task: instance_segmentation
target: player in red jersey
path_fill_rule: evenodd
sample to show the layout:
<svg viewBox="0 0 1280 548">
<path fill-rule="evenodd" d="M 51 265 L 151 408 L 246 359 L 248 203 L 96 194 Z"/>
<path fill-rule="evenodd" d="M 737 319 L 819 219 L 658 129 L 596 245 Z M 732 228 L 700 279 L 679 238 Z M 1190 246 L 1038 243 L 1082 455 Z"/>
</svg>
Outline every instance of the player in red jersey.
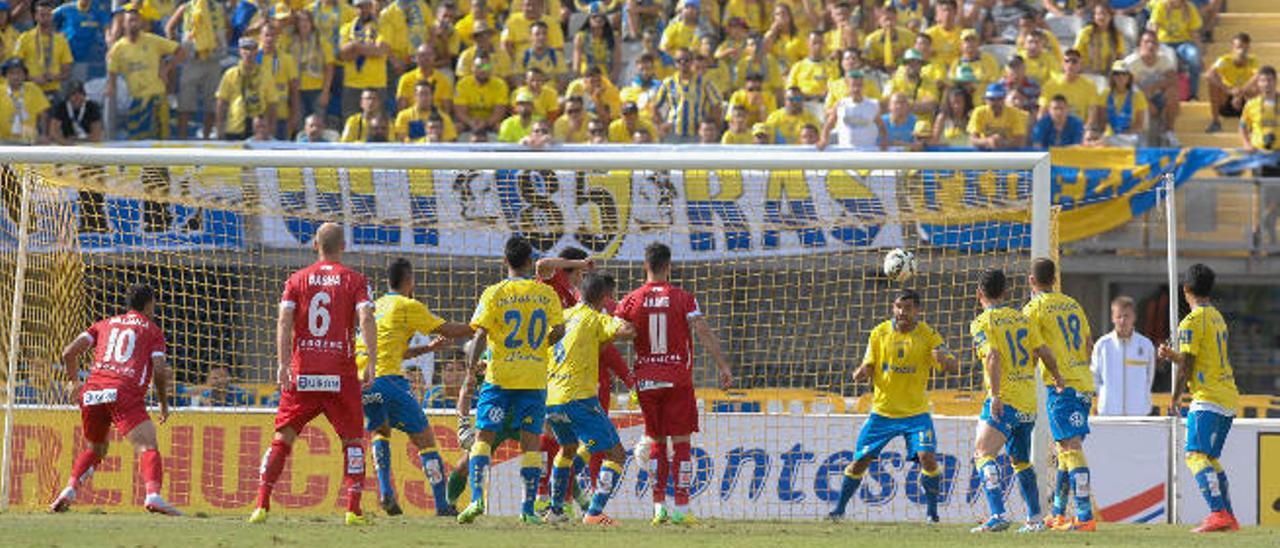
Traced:
<svg viewBox="0 0 1280 548">
<path fill-rule="evenodd" d="M 704 342 L 717 367 L 722 388 L 728 389 L 733 383 L 732 368 L 722 351 L 719 339 L 701 312 L 694 296 L 669 283 L 671 271 L 671 249 L 662 243 L 653 243 L 645 248 L 646 283 L 626 296 L 619 304 L 615 314 L 635 326 L 637 335 L 633 343 L 636 351 L 635 373 L 639 402 L 644 420 L 647 437 L 652 439 L 650 458 L 656 461 L 651 477 L 655 478 L 653 496 L 655 507 L 653 523 L 657 525 L 668 521 L 678 524 L 687 524 L 695 521 L 688 508 L 689 490 L 692 474 L 690 435 L 698 430 L 698 413 L 693 385 L 692 364 L 694 334 Z M 675 508 L 669 511 L 664 503 L 670 472 L 667 451 L 668 437 L 673 446 Z"/>
<path fill-rule="evenodd" d="M 536 271 L 539 281 L 550 285 L 560 298 L 562 307 L 566 310 L 576 305 L 581 299 L 578 288 L 586 271 L 594 269 L 594 265 L 586 251 L 576 247 L 566 247 L 555 257 L 544 258 L 536 261 Z M 609 411 L 612 395 L 613 377 L 617 377 L 630 389 L 634 388 L 634 382 L 627 364 L 615 346 L 610 342 L 602 349 L 600 357 L 598 398 L 605 412 Z M 559 453 L 559 445 L 549 431 L 543 431 L 540 448 L 545 454 L 544 472 L 538 493 L 539 499 L 537 507 L 540 512 L 549 506 L 549 482 L 555 455 Z M 583 445 L 574 464 L 574 476 L 578 476 L 581 483 L 586 478 L 594 482 L 604 458 L 603 452 L 591 457 Z M 585 510 L 589 502 L 588 490 L 576 489 L 565 489 L 566 500 L 574 494 L 579 495 L 579 505 Z M 612 313 L 616 304 L 611 298 L 605 304 L 605 312 Z M 584 466 L 583 458 L 590 458 L 589 466 Z M 590 475 L 583 479 L 582 472 Z"/>
<path fill-rule="evenodd" d="M 343 488 L 348 497 L 345 520 L 348 525 L 364 525 L 368 523 L 361 510 L 360 499 L 365 477 L 365 451 L 363 440 L 362 384 L 357 372 L 354 340 L 358 316 L 359 331 L 369 355 L 363 379 L 366 385 L 374 381 L 377 356 L 377 333 L 372 295 L 365 276 L 339 263 L 345 247 L 343 228 L 336 223 L 325 223 L 317 231 L 314 244 L 319 260 L 293 274 L 286 283 L 280 304 L 277 328 L 278 374 L 281 398 L 274 424 L 275 436 L 262 462 L 261 479 L 256 508 L 249 519 L 250 523 L 266 522 L 272 490 L 281 473 L 300 430 L 322 412 L 334 428 L 343 445 Z"/>
<path fill-rule="evenodd" d="M 74 501 L 78 487 L 92 476 L 93 470 L 103 459 L 109 448 L 108 434 L 112 425 L 131 442 L 140 454 L 140 467 L 145 486 L 144 507 L 150 512 L 176 516 L 182 513 L 164 501 L 160 494 L 163 476 L 162 460 L 157 448 L 156 428 L 146 411 L 145 398 L 153 378 L 160 409 L 159 423 L 165 423 L 169 415 L 168 396 L 170 373 L 166 358 L 166 344 L 163 332 L 154 322 L 155 293 L 148 285 L 135 285 L 129 288 L 129 310 L 125 314 L 102 319 L 83 332 L 64 349 L 61 360 L 72 379 L 79 379 L 79 357 L 90 348 L 94 348 L 93 363 L 88 379 L 79 390 L 83 430 L 88 446 L 75 460 L 67 486 L 51 504 L 50 511 L 66 512 Z"/>
</svg>

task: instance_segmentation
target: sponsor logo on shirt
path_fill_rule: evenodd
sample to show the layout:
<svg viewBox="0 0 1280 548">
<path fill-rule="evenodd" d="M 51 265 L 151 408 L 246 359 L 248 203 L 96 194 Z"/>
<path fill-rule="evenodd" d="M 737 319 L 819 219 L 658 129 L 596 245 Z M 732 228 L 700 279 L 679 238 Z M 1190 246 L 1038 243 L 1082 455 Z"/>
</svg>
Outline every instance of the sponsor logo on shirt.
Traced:
<svg viewBox="0 0 1280 548">
<path fill-rule="evenodd" d="M 339 392 L 341 388 L 341 378 L 337 375 L 299 375 L 297 379 L 297 390 L 301 392 Z"/>
</svg>

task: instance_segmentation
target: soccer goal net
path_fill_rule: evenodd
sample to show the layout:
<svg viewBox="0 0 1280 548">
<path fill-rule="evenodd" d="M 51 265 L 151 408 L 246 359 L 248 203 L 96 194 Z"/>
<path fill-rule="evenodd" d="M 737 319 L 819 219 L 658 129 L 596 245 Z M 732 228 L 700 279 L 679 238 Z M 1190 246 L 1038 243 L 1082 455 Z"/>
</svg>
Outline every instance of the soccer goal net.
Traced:
<svg viewBox="0 0 1280 548">
<path fill-rule="evenodd" d="M 618 279 L 619 295 L 643 283 L 643 248 L 650 242 L 666 242 L 674 251 L 674 282 L 693 292 L 735 365 L 735 387 L 721 391 L 708 357 L 700 347 L 694 365 L 702 432 L 694 437 L 693 508 L 702 516 L 732 518 L 799 518 L 825 515 L 838 495 L 841 469 L 852 460 L 854 440 L 871 400 L 869 384 L 852 382 L 872 328 L 890 317 L 894 293 L 909 286 L 922 294 L 922 314 L 961 360 L 958 373 L 936 374 L 929 383 L 942 476 L 943 519 L 968 520 L 985 512 L 971 460 L 974 419 L 982 401 L 982 367 L 972 353 L 967 326 L 979 311 L 974 285 L 979 271 L 996 266 L 1011 274 L 1013 303 L 1029 297 L 1024 274 L 1032 256 L 1055 256 L 1047 153 L 878 153 L 727 149 L 606 149 L 545 152 L 438 150 L 21 149 L 0 150 L 0 312 L 5 412 L 5 490 L 14 508 L 33 510 L 45 506 L 66 481 L 75 454 L 84 446 L 70 379 L 61 366 L 60 349 L 97 318 L 124 312 L 126 287 L 142 281 L 158 290 L 158 321 L 165 331 L 176 380 L 173 417 L 160 431 L 168 500 L 187 511 L 249 512 L 256 490 L 259 461 L 269 442 L 274 404 L 274 318 L 288 273 L 315 260 L 309 244 L 322 221 L 343 222 L 347 238 L 345 262 L 367 274 L 377 295 L 387 291 L 384 270 L 391 258 L 407 257 L 416 265 L 416 296 L 446 320 L 467 321 L 484 286 L 503 278 L 502 243 L 512 233 L 526 234 L 544 257 L 578 246 Z M 286 512 L 333 513 L 337 507 L 340 445 L 321 418 L 304 432 L 274 497 Z M 872 467 L 849 512 L 853 519 L 920 520 L 924 510 L 918 467 L 895 440 Z M 460 458 L 452 407 L 463 373 L 457 345 L 405 364 L 452 468 Z M 112 451 L 80 494 L 78 504 L 127 511 L 142 499 L 142 483 L 129 444 L 115 433 Z M 430 513 L 431 496 L 406 437 L 396 434 L 393 471 L 402 504 L 411 512 Z M 617 518 L 647 517 L 653 489 L 647 463 L 631 460 L 610 512 Z M 497 447 L 489 497 L 492 513 L 513 513 L 519 505 L 518 450 Z M 633 445 L 644 430 L 621 382 L 615 381 L 613 414 L 625 445 Z M 919 271 L 904 283 L 884 276 L 881 259 L 894 247 L 915 253 Z"/>
</svg>

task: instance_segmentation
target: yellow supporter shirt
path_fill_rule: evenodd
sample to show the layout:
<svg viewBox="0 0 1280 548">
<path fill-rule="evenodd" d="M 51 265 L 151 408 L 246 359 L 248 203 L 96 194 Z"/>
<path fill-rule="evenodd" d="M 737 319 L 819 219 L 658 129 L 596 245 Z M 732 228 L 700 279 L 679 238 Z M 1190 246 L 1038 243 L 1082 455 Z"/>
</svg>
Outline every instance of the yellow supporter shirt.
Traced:
<svg viewBox="0 0 1280 548">
<path fill-rule="evenodd" d="M 513 114 L 502 121 L 499 127 L 497 138 L 498 142 L 513 143 L 518 143 L 532 132 L 534 122 L 539 119 L 535 116 L 530 118 L 528 125 L 524 124 L 519 115 Z"/>
<path fill-rule="evenodd" d="M 1258 96 L 1248 101 L 1244 107 L 1240 121 L 1241 127 L 1248 129 L 1250 133 L 1250 142 L 1256 148 L 1261 150 L 1266 148 L 1266 136 L 1277 134 L 1280 116 L 1280 102 L 1266 100 L 1265 96 Z M 1272 149 L 1276 148 L 1273 143 Z"/>
<path fill-rule="evenodd" d="M 343 129 L 340 138 L 340 142 L 347 143 L 360 143 L 367 142 L 368 138 L 369 124 L 362 113 L 358 112 L 351 115 L 345 120 Z"/>
<path fill-rule="evenodd" d="M 882 29 L 877 29 L 866 37 L 863 47 L 864 51 L 864 59 L 875 65 L 883 65 L 888 68 L 893 68 L 897 66 L 906 50 L 914 46 L 915 34 L 903 27 L 898 27 L 894 33 L 887 33 Z"/>
<path fill-rule="evenodd" d="M 906 418 L 928 412 L 927 386 L 931 371 L 940 367 L 933 354 L 936 349 L 946 352 L 942 337 L 927 323 L 919 321 L 908 334 L 897 331 L 892 320 L 885 320 L 872 330 L 862 364 L 869 369 L 874 390 L 871 408 L 872 413 L 889 418 Z"/>
<path fill-rule="evenodd" d="M 40 87 L 31 82 L 23 82 L 18 93 L 11 90 L 7 84 L 2 84 L 4 89 L 0 94 L 0 141 L 16 142 L 34 144 L 38 135 L 37 124 L 39 116 L 51 107 L 46 96 Z"/>
<path fill-rule="evenodd" d="M 501 35 L 501 43 L 505 46 L 509 45 L 510 51 L 521 52 L 532 46 L 531 27 L 536 20 L 530 21 L 521 11 L 511 13 L 504 23 L 505 27 Z M 549 16 L 543 15 L 541 20 L 547 24 L 547 44 L 549 49 L 563 51 L 565 43 L 563 32 L 558 21 L 554 20 Z"/>
<path fill-rule="evenodd" d="M 1196 306 L 1178 325 L 1178 352 L 1195 356 L 1188 387 L 1194 402 L 1206 402 L 1220 407 L 1227 412 L 1235 412 L 1238 402 L 1238 391 L 1233 378 L 1233 370 L 1228 359 L 1228 327 L 1220 312 L 1214 306 Z"/>
<path fill-rule="evenodd" d="M 491 74 L 496 78 L 506 78 L 512 75 L 515 67 L 510 56 L 503 48 L 496 48 L 488 54 L 492 67 Z M 473 46 L 461 52 L 456 63 L 454 76 L 459 79 L 472 74 L 474 67 L 474 60 L 478 53 L 478 49 Z"/>
<path fill-rule="evenodd" d="M 467 108 L 470 116 L 477 119 L 485 119 L 492 115 L 494 108 L 505 105 L 509 95 L 509 89 L 505 81 L 496 77 L 490 77 L 486 83 L 480 83 L 478 79 L 473 76 L 467 76 L 458 81 L 454 97 L 455 104 L 462 107 Z"/>
<path fill-rule="evenodd" d="M 996 394 L 1004 403 L 1025 414 L 1034 415 L 1037 409 L 1034 351 L 1042 345 L 1038 332 L 1027 318 L 1015 309 L 1003 305 L 984 310 L 971 324 L 970 331 L 979 363 L 984 364 L 989 354 L 994 350 L 999 354 L 1000 366 L 1000 393 Z M 984 378 L 985 390 L 991 391 Z"/>
<path fill-rule="evenodd" d="M 659 47 L 660 50 L 674 57 L 679 49 L 684 48 L 694 49 L 697 42 L 696 35 L 697 25 L 687 25 L 681 17 L 677 17 L 669 22 L 662 36 Z"/>
<path fill-rule="evenodd" d="M 1034 57 L 1030 56 L 1024 51 L 1019 51 L 1019 55 L 1023 56 L 1026 76 L 1032 79 L 1039 84 L 1045 84 L 1055 77 L 1061 74 L 1061 62 L 1056 59 L 1047 52 L 1042 51 L 1040 55 Z"/>
<path fill-rule="evenodd" d="M 386 87 L 386 57 L 369 57 L 362 56 L 343 62 L 343 84 L 345 88 L 359 89 L 376 88 L 380 89 Z M 379 25 L 375 22 L 361 23 L 357 17 L 342 27 L 341 34 L 341 43 L 360 42 L 386 44 L 386 37 L 379 32 Z"/>
<path fill-rule="evenodd" d="M 1077 393 L 1091 393 L 1096 389 L 1090 367 L 1092 357 L 1087 344 L 1092 338 L 1091 328 L 1084 310 L 1073 298 L 1058 292 L 1044 292 L 1036 295 L 1022 308 L 1022 312 L 1037 330 L 1041 340 L 1048 346 L 1056 359 L 1058 367 L 1067 387 L 1075 389 Z M 1042 378 L 1049 386 L 1053 385 L 1053 379 L 1041 361 Z"/>
<path fill-rule="evenodd" d="M 584 100 L 584 106 L 589 112 L 601 117 L 605 114 L 601 106 L 608 107 L 610 118 L 615 118 L 621 116 L 621 102 L 620 93 L 616 86 L 606 77 L 601 78 L 603 87 L 598 96 L 590 94 L 587 89 L 587 77 L 573 80 L 566 88 L 565 97 L 581 96 Z"/>
<path fill-rule="evenodd" d="M 308 7 L 315 22 L 316 32 L 320 34 L 321 38 L 329 43 L 332 51 L 337 52 L 340 46 L 343 26 L 358 17 L 358 11 L 347 2 L 343 0 L 337 0 L 334 6 L 326 5 L 323 1 L 317 0 Z"/>
<path fill-rule="evenodd" d="M 731 129 L 727 129 L 723 134 L 721 140 L 721 144 L 726 145 L 739 145 L 754 144 L 754 137 L 749 127 L 744 132 L 736 132 Z"/>
<path fill-rule="evenodd" d="M 730 96 L 724 115 L 725 122 L 730 119 L 733 109 L 739 105 L 746 109 L 748 125 L 765 122 L 769 114 L 777 109 L 776 97 L 773 93 L 762 92 L 753 100 L 750 94 L 744 89 L 739 89 Z M 827 89 L 830 90 L 830 82 Z"/>
<path fill-rule="evenodd" d="M 14 55 L 22 59 L 28 71 L 28 77 L 32 79 L 47 75 L 56 76 L 60 75 L 63 65 L 71 65 L 74 61 L 65 35 L 56 31 L 50 36 L 43 35 L 37 26 L 21 34 L 18 38 L 13 50 Z M 61 80 L 54 80 L 41 86 L 45 91 L 60 91 Z"/>
<path fill-rule="evenodd" d="M 1070 110 L 1083 121 L 1087 122 L 1089 109 L 1093 107 L 1102 106 L 1104 98 L 1098 93 L 1097 87 L 1093 81 L 1079 76 L 1074 82 L 1068 82 L 1065 75 L 1055 75 L 1043 85 L 1039 103 L 1042 107 L 1047 105 L 1055 95 L 1062 95 L 1067 99 Z"/>
<path fill-rule="evenodd" d="M 808 57 L 809 53 L 806 37 L 798 33 L 790 36 L 780 36 L 778 40 L 774 43 L 770 53 L 774 59 L 781 60 L 784 66 L 789 66 L 799 61 Z"/>
<path fill-rule="evenodd" d="M 1095 37 L 1095 26 L 1089 25 L 1081 30 L 1073 46 L 1082 55 L 1083 71 L 1100 74 L 1109 74 L 1111 66 L 1115 60 L 1126 58 L 1127 52 L 1123 36 L 1117 31 L 1119 38 L 1118 48 L 1111 35 L 1105 31 L 1101 32 Z"/>
<path fill-rule="evenodd" d="M 614 338 L 625 322 L 620 319 L 595 310 L 585 303 L 581 303 L 563 312 L 566 332 L 562 340 L 554 346 L 547 373 L 547 405 L 559 405 L 583 399 L 596 399 L 599 385 L 599 358 L 601 349 Z"/>
<path fill-rule="evenodd" d="M 1118 113 L 1122 112 L 1127 96 L 1122 90 L 1109 90 L 1109 93 L 1101 97 L 1100 103 L 1104 111 L 1102 121 L 1107 123 L 1106 135 L 1112 135 L 1113 131 L 1107 113 L 1108 103 L 1109 99 Z M 1144 119 L 1145 113 L 1149 109 L 1149 104 L 1144 93 L 1135 86 L 1132 90 L 1133 95 L 1131 103 L 1133 120 L 1139 120 Z"/>
<path fill-rule="evenodd" d="M 514 107 L 516 103 L 516 97 L 523 92 L 527 92 L 534 96 L 534 115 L 540 117 L 549 119 L 555 114 L 559 113 L 559 95 L 552 86 L 548 84 L 544 84 L 540 92 L 535 93 L 526 85 L 521 86 L 512 91 L 510 95 L 508 105 Z"/>
<path fill-rule="evenodd" d="M 1201 29 L 1202 22 L 1199 10 L 1191 0 L 1187 0 L 1181 9 L 1171 7 L 1168 0 L 1154 0 L 1149 4 L 1150 12 L 1150 24 L 1155 26 L 1159 42 L 1167 44 L 1194 41 L 1195 33 Z"/>
<path fill-rule="evenodd" d="M 944 66 L 949 66 L 959 58 L 961 44 L 960 33 L 965 29 L 958 25 L 950 31 L 941 25 L 934 25 L 923 32 L 930 36 L 932 48 L 932 60 Z"/>
<path fill-rule="evenodd" d="M 258 57 L 260 66 L 266 69 L 271 73 L 271 77 L 276 89 L 276 117 L 281 120 L 286 120 L 290 113 L 289 106 L 290 97 L 289 88 L 290 82 L 299 79 L 298 69 L 296 61 L 290 54 L 278 52 L 273 54 L 261 50 Z"/>
<path fill-rule="evenodd" d="M 800 144 L 799 137 L 801 128 L 807 124 L 813 124 L 820 129 L 823 125 L 809 110 L 803 110 L 797 115 L 788 114 L 785 108 L 780 108 L 771 113 L 765 122 L 777 135 L 783 139 L 785 144 Z"/>
<path fill-rule="evenodd" d="M 475 329 L 484 328 L 487 332 L 487 345 L 492 354 L 486 382 L 507 390 L 543 389 L 547 387 L 547 366 L 551 356 L 548 336 L 555 326 L 564 324 L 564 316 L 558 296 L 550 286 L 531 279 L 511 278 L 485 288 L 469 324 Z"/>
<path fill-rule="evenodd" d="M 979 56 L 975 59 L 970 60 L 966 60 L 962 58 L 953 63 L 948 72 L 949 78 L 954 79 L 958 74 L 959 67 L 964 66 L 968 66 L 972 69 L 977 80 L 977 89 L 984 89 L 986 85 L 1000 78 L 1001 74 L 1001 65 L 997 62 L 993 56 L 985 52 L 979 52 Z"/>
<path fill-rule="evenodd" d="M 439 115 L 443 122 L 441 140 L 448 142 L 456 140 L 458 135 L 455 125 L 450 115 L 441 109 L 429 110 L 425 111 L 418 109 L 415 105 L 398 112 L 393 125 L 393 141 L 408 143 L 420 143 L 425 142 L 427 134 L 426 128 L 428 120 L 433 112 Z"/>
<path fill-rule="evenodd" d="M 625 119 L 620 118 L 611 122 L 608 128 L 608 138 L 611 143 L 631 143 L 633 139 L 633 130 L 628 130 Z M 638 118 L 635 125 L 637 130 L 646 130 L 655 142 L 659 139 L 658 129 L 649 121 L 642 118 Z"/>
<path fill-rule="evenodd" d="M 278 103 L 277 88 L 270 73 L 261 66 L 256 66 L 253 72 L 245 80 L 242 65 L 238 64 L 224 72 L 215 96 L 217 100 L 228 102 L 224 132 L 229 133 L 246 133 L 252 130 L 250 123 L 253 117 L 267 114 L 268 106 Z"/>
<path fill-rule="evenodd" d="M 415 102 L 416 88 L 417 83 L 425 79 L 433 84 L 433 102 L 437 108 L 444 108 L 452 98 L 454 93 L 452 80 L 440 70 L 431 67 L 429 76 L 424 78 L 421 67 L 416 67 L 401 76 L 397 84 L 397 91 L 396 95 L 397 101 L 411 106 Z"/>
<path fill-rule="evenodd" d="M 567 59 L 562 50 L 550 48 L 540 54 L 532 48 L 527 48 L 518 53 L 514 60 L 515 66 L 512 70 L 517 70 L 522 74 L 533 68 L 539 68 L 547 78 L 553 82 L 568 72 Z"/>
<path fill-rule="evenodd" d="M 975 134 L 984 138 L 996 134 L 1000 134 L 1009 138 L 1027 135 L 1028 114 L 1021 110 L 1007 107 L 1003 108 L 1001 114 L 997 117 L 989 105 L 982 105 L 975 108 L 971 116 L 967 130 L 971 135 Z"/>
<path fill-rule="evenodd" d="M 727 28 L 729 20 L 734 17 L 739 17 L 745 21 L 750 32 L 763 34 L 767 30 L 772 21 L 772 3 L 763 0 L 753 3 L 743 0 L 728 0 L 723 11 L 723 27 Z M 804 17 L 796 14 L 797 20 Z"/>
<path fill-rule="evenodd" d="M 292 45 L 291 54 L 295 60 L 300 81 L 299 86 L 300 91 L 318 91 L 323 88 L 326 69 L 330 66 L 336 64 L 334 51 L 327 40 L 318 40 L 309 44 L 296 42 Z"/>
<path fill-rule="evenodd" d="M 165 94 L 164 82 L 160 78 L 160 68 L 163 57 L 174 54 L 179 47 L 178 43 L 147 32 L 141 32 L 136 42 L 129 42 L 127 37 L 119 39 L 111 48 L 107 57 L 108 73 L 120 74 L 124 77 L 130 96 L 136 99 L 145 99 Z"/>
<path fill-rule="evenodd" d="M 553 138 L 557 141 L 565 143 L 585 143 L 589 141 L 588 125 L 592 117 L 586 114 L 581 125 L 577 130 L 572 130 L 570 123 L 570 117 L 566 114 L 556 119 L 553 125 Z"/>
<path fill-rule="evenodd" d="M 402 362 L 411 341 L 416 334 L 429 335 L 441 326 L 445 324 L 445 320 L 432 313 L 426 305 L 420 301 L 394 292 L 389 292 L 375 302 L 376 310 L 375 314 L 377 329 L 377 359 L 375 377 L 403 375 Z M 368 352 L 362 337 L 357 337 L 356 346 L 356 355 L 358 370 L 362 380 L 368 357 Z"/>
<path fill-rule="evenodd" d="M 390 48 L 391 55 L 401 59 L 406 59 L 413 55 L 418 47 L 430 40 L 431 27 L 433 23 L 433 12 L 430 4 L 421 0 L 392 0 L 381 12 L 378 19 L 382 37 Z"/>
<path fill-rule="evenodd" d="M 924 74 L 924 68 L 922 68 L 921 76 L 918 82 L 909 81 L 905 72 L 905 67 L 901 67 L 890 80 L 888 87 L 885 91 L 885 95 L 890 96 L 896 93 L 904 93 L 913 104 L 923 102 L 937 102 L 937 82 Z"/>
<path fill-rule="evenodd" d="M 1235 65 L 1233 54 L 1224 54 L 1217 59 L 1212 66 L 1212 71 L 1216 73 L 1225 85 L 1229 87 L 1238 87 L 1246 85 L 1258 71 L 1260 66 L 1258 60 L 1252 55 L 1247 56 L 1245 64 L 1241 66 Z"/>
<path fill-rule="evenodd" d="M 834 62 L 825 59 L 817 61 L 807 58 L 793 64 L 786 80 L 786 87 L 799 87 L 804 95 L 811 97 L 823 97 L 827 92 L 827 84 L 830 79 L 839 76 L 838 66 Z"/>
</svg>

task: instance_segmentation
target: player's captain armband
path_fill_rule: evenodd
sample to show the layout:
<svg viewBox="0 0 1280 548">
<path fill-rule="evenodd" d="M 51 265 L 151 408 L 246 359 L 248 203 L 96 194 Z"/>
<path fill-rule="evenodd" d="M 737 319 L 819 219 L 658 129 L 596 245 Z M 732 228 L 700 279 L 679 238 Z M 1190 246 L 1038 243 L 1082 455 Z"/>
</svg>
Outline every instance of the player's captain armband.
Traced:
<svg viewBox="0 0 1280 548">
<path fill-rule="evenodd" d="M 113 388 L 84 392 L 82 396 L 83 405 L 89 406 L 116 402 L 118 394 L 117 389 Z"/>
<path fill-rule="evenodd" d="M 298 375 L 296 384 L 298 392 L 340 392 L 341 388 L 341 378 L 337 375 Z"/>
<path fill-rule="evenodd" d="M 1193 337 L 1193 331 L 1189 329 L 1180 329 L 1178 332 L 1178 343 L 1181 345 L 1187 345 L 1191 344 Z"/>
<path fill-rule="evenodd" d="M 668 388 L 674 387 L 674 383 L 668 382 L 648 380 L 639 380 L 637 383 L 637 391 L 643 391 Z"/>
<path fill-rule="evenodd" d="M 975 348 L 981 348 L 985 345 L 987 340 L 986 336 L 985 331 L 980 331 L 973 335 L 973 343 Z"/>
</svg>

